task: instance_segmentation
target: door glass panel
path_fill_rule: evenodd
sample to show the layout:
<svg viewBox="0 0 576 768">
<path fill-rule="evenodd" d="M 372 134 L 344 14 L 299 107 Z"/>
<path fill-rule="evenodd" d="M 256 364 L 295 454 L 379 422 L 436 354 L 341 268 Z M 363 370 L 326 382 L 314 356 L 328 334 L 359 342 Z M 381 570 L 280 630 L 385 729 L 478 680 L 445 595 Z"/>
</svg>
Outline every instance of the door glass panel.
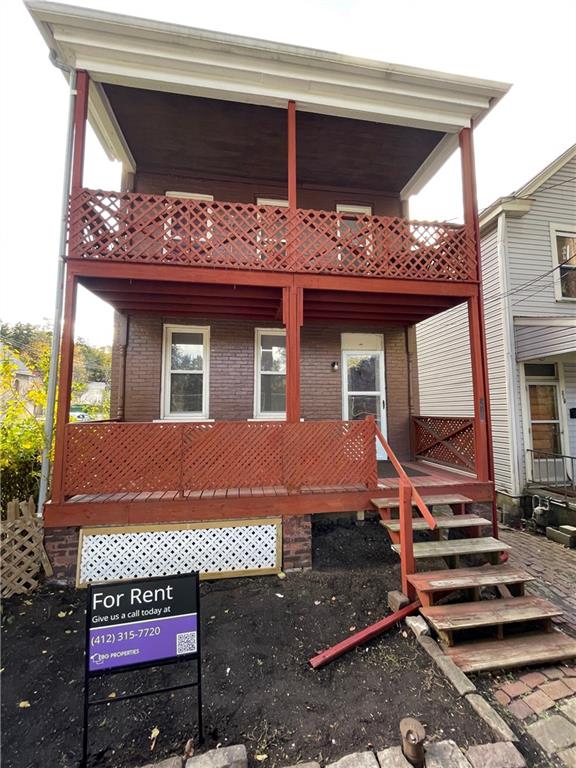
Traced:
<svg viewBox="0 0 576 768">
<path fill-rule="evenodd" d="M 375 354 L 371 355 L 356 355 L 347 357 L 347 383 L 349 392 L 361 392 L 380 391 L 379 356 Z"/>
<path fill-rule="evenodd" d="M 203 333 L 179 333 L 173 332 L 171 338 L 171 370 L 188 370 L 203 371 Z"/>
<path fill-rule="evenodd" d="M 358 420 L 364 419 L 368 416 L 374 416 L 379 422 L 379 395 L 348 395 L 348 415 L 350 420 Z"/>
<path fill-rule="evenodd" d="M 556 385 L 538 384 L 529 384 L 528 389 L 529 393 L 531 428 L 532 444 L 533 450 L 549 453 L 561 453 L 560 428 L 558 410 L 558 391 Z"/>
<path fill-rule="evenodd" d="M 561 454 L 560 443 L 559 425 L 554 423 L 536 423 L 532 422 L 532 441 L 534 451 L 539 452 L 552 453 Z M 535 458 L 539 458 L 537 452 Z"/>
<path fill-rule="evenodd" d="M 530 408 L 532 421 L 553 421 L 558 419 L 556 390 L 555 386 L 545 385 L 534 385 L 529 385 L 530 399 Z"/>
<path fill-rule="evenodd" d="M 203 409 L 202 397 L 203 383 L 203 374 L 195 373 L 171 373 L 170 402 L 170 413 L 201 413 Z"/>
</svg>

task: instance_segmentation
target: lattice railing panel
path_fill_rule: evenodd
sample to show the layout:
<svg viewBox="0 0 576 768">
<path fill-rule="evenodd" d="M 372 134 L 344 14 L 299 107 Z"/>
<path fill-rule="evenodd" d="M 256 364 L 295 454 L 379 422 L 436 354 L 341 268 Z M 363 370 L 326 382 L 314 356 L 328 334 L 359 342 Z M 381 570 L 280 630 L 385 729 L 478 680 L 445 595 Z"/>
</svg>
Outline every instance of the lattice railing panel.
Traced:
<svg viewBox="0 0 576 768">
<path fill-rule="evenodd" d="M 429 280 L 476 280 L 476 255 L 471 234 L 463 227 L 441 223 L 413 222 L 395 217 L 381 217 L 238 203 L 198 201 L 138 193 L 118 193 L 81 189 L 71 197 L 69 257 L 161 264 L 173 264 L 232 269 L 263 270 Z"/>
<path fill-rule="evenodd" d="M 21 517 L 14 520 L 0 522 L 0 531 L 1 592 L 2 597 L 9 597 L 15 594 L 24 594 L 32 590 L 38 585 L 42 565 L 43 543 L 43 521 L 39 518 L 29 518 Z"/>
<path fill-rule="evenodd" d="M 414 451 L 416 458 L 426 459 L 451 466 L 475 470 L 475 453 L 474 420 L 469 418 L 428 416 L 413 417 Z"/>
<path fill-rule="evenodd" d="M 180 468 L 182 447 L 181 428 L 179 424 L 88 422 L 67 424 L 66 431 L 64 493 L 69 496 L 79 494 L 157 491 L 174 490 L 180 488 L 181 472 Z"/>
<path fill-rule="evenodd" d="M 176 491 L 183 495 L 189 492 L 233 488 L 282 486 L 290 489 L 361 484 L 367 487 L 375 487 L 377 477 L 373 422 L 367 421 L 333 421 L 288 423 L 284 422 L 230 422 L 165 424 L 161 423 L 83 423 L 67 425 L 64 482 L 64 495 L 157 491 Z"/>
<path fill-rule="evenodd" d="M 139 527 L 119 529 L 86 529 L 82 531 L 79 557 L 78 584 L 170 575 L 186 572 L 197 571 L 206 577 L 278 572 L 281 568 L 281 526 L 278 520 L 268 520 L 240 523 L 157 525 L 145 530 Z"/>
</svg>

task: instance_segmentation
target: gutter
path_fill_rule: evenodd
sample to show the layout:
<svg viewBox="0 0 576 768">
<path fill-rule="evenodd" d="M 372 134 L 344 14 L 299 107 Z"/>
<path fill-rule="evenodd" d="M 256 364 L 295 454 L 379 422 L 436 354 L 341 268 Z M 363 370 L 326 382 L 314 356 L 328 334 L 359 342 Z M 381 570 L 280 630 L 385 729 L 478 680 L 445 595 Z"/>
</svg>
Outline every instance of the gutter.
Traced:
<svg viewBox="0 0 576 768">
<path fill-rule="evenodd" d="M 47 498 L 50 472 L 50 458 L 53 436 L 59 361 L 64 293 L 64 284 L 66 268 L 65 261 L 67 245 L 68 215 L 69 198 L 72 172 L 72 155 L 74 139 L 74 113 L 76 97 L 76 70 L 58 59 L 56 52 L 52 49 L 48 55 L 52 64 L 69 76 L 69 106 L 61 209 L 60 232 L 53 329 L 44 430 L 44 447 L 42 456 L 40 482 L 38 501 L 38 515 L 42 515 L 45 502 Z"/>
</svg>

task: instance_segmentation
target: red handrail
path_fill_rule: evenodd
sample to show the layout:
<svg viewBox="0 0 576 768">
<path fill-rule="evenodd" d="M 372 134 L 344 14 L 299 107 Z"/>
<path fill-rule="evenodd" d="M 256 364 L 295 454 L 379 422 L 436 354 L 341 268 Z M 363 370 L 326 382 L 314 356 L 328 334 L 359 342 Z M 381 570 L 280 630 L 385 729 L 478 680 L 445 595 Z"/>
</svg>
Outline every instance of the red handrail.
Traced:
<svg viewBox="0 0 576 768">
<path fill-rule="evenodd" d="M 399 491 L 400 536 L 402 587 L 404 593 L 413 599 L 415 591 L 408 578 L 415 570 L 413 545 L 412 506 L 414 502 L 431 530 L 437 528 L 437 521 L 433 516 L 388 443 L 375 422 L 375 434 L 386 452 L 389 459 L 397 473 L 400 481 Z"/>
</svg>

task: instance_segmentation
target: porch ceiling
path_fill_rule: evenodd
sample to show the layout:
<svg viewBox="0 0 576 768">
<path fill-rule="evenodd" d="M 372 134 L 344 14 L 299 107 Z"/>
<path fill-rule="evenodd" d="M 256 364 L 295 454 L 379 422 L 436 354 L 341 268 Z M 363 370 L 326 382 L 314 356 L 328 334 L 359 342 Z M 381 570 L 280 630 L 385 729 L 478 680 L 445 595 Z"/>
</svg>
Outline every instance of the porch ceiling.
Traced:
<svg viewBox="0 0 576 768">
<path fill-rule="evenodd" d="M 243 318 L 263 322 L 282 322 L 282 292 L 280 288 L 264 286 L 220 285 L 84 277 L 80 279 L 82 285 L 122 313 L 138 312 L 170 316 Z M 463 299 L 456 297 L 423 296 L 308 289 L 304 291 L 304 323 L 375 325 L 411 325 L 449 308 Z"/>
<path fill-rule="evenodd" d="M 104 90 L 140 171 L 183 172 L 202 178 L 219 177 L 287 183 L 287 121 L 285 109 L 124 87 L 106 84 Z M 302 112 L 297 113 L 298 183 L 306 185 L 373 190 L 397 195 L 443 138 L 443 132 Z"/>
</svg>

